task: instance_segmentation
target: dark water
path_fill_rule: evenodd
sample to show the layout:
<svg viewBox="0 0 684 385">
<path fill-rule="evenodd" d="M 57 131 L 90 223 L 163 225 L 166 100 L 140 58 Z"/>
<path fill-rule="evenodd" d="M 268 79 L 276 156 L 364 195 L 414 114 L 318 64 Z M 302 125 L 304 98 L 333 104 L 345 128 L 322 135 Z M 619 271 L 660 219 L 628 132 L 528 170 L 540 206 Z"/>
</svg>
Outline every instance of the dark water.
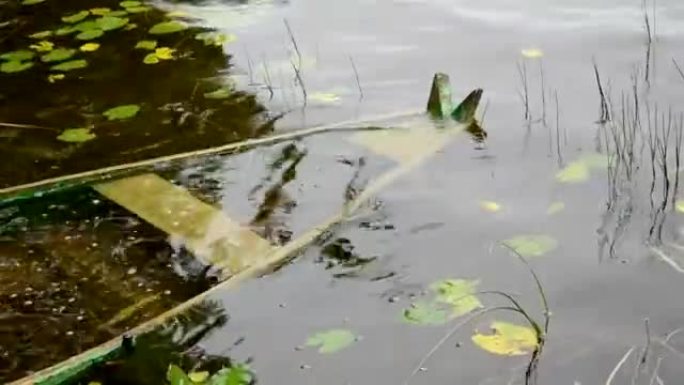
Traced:
<svg viewBox="0 0 684 385">
<path fill-rule="evenodd" d="M 643 384 L 680 382 L 684 315 L 678 293 L 682 290 L 681 215 L 674 207 L 681 194 L 675 185 L 679 172 L 676 157 L 684 83 L 672 60 L 679 62 L 684 33 L 678 21 L 684 9 L 672 0 L 653 3 L 569 0 L 477 3 L 461 1 L 294 1 L 159 3 L 162 8 L 187 11 L 200 24 L 238 37 L 225 47 L 233 65 L 228 76 L 274 116 L 288 112 L 274 127 L 278 130 L 424 106 L 431 77 L 437 71 L 449 72 L 456 99 L 478 87 L 485 91 L 478 115 L 488 137 L 459 135 L 453 143 L 385 190 L 362 213 L 330 231 L 301 253 L 297 260 L 274 273 L 211 297 L 232 317 L 194 344 L 196 350 L 250 364 L 259 383 L 338 384 L 360 383 L 397 384 L 523 384 L 529 356 L 505 357 L 486 353 L 470 341 L 475 330 L 486 331 L 493 319 L 525 323 L 517 314 L 491 313 L 459 329 L 410 377 L 417 365 L 454 324 L 421 327 L 401 321 L 404 309 L 428 297 L 430 284 L 444 278 L 478 279 L 482 290 L 499 290 L 513 294 L 536 319 L 544 318 L 535 285 L 524 265 L 500 247 L 500 242 L 521 234 L 541 234 L 555 238 L 559 246 L 545 255 L 529 259 L 543 285 L 553 315 L 538 370 L 538 384 Z M 243 152 L 237 155 L 190 162 L 164 175 L 275 243 L 286 243 L 340 210 L 347 197 L 397 163 L 353 142 L 346 133 L 324 135 Z M 350 347 L 326 356 L 303 344 L 315 332 L 342 328 L 358 336 Z M 614 159 L 590 170 L 587 179 L 578 183 L 562 183 L 556 174 L 589 155 Z M 604 123 L 593 63 L 598 69 L 612 120 Z M 481 201 L 496 201 L 502 209 L 494 213 L 482 209 Z M 533 48 L 543 51 L 543 58 L 525 58 L 520 51 Z M 484 306 L 503 305 L 502 301 L 482 295 Z M 649 45 L 643 13 L 647 12 L 652 39 Z M 565 209 L 549 214 L 549 208 L 560 201 Z M 95 378 L 122 381 L 104 371 Z M 162 360 L 155 367 L 159 376 L 166 364 Z M 184 358 L 175 355 L 167 360 L 180 363 Z M 283 19 L 296 40 L 296 51 Z M 248 130 L 237 137 L 259 134 Z M 620 367 L 621 358 L 633 348 Z"/>
</svg>

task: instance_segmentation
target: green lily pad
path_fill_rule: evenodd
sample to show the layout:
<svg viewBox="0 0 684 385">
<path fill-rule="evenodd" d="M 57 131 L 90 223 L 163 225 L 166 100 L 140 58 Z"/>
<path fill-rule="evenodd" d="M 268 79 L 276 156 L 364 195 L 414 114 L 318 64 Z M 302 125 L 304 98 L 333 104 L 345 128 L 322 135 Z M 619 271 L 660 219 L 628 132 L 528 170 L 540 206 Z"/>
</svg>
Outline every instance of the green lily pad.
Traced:
<svg viewBox="0 0 684 385">
<path fill-rule="evenodd" d="M 530 327 L 513 324 L 506 322 L 494 321 L 491 325 L 492 334 L 484 334 L 478 333 L 472 336 L 473 343 L 482 349 L 490 353 L 505 356 L 516 356 L 529 354 L 537 348 L 538 344 L 537 332 Z"/>
<path fill-rule="evenodd" d="M 84 31 L 76 35 L 76 39 L 80 40 L 84 40 L 84 41 L 96 39 L 104 35 L 104 31 L 99 29 L 91 29 L 93 30 Z"/>
<path fill-rule="evenodd" d="M 85 68 L 88 64 L 86 60 L 80 59 L 76 60 L 67 61 L 51 67 L 51 70 L 56 71 L 69 71 L 77 69 Z"/>
<path fill-rule="evenodd" d="M 54 33 L 57 36 L 63 36 L 68 35 L 74 33 L 78 31 L 75 26 L 65 26 L 56 30 Z"/>
<path fill-rule="evenodd" d="M 203 41 L 204 44 L 208 46 L 220 46 L 224 44 L 224 43 L 228 43 L 236 40 L 236 36 L 232 34 L 227 35 L 223 33 L 213 32 L 202 32 L 195 35 L 195 39 Z"/>
<path fill-rule="evenodd" d="M 224 99 L 229 97 L 232 93 L 232 91 L 230 87 L 222 87 L 217 90 L 210 92 L 204 94 L 204 97 L 208 99 Z"/>
<path fill-rule="evenodd" d="M 179 367 L 175 365 L 171 364 L 168 368 L 167 373 L 167 381 L 172 385 L 192 385 L 192 381 L 184 371 Z"/>
<path fill-rule="evenodd" d="M 151 10 L 151 8 L 146 6 L 141 6 L 137 7 L 132 7 L 126 8 L 126 11 L 131 14 L 141 13 L 146 12 Z"/>
<path fill-rule="evenodd" d="M 155 53 L 152 53 L 148 54 L 144 57 L 143 62 L 145 64 L 156 64 L 160 62 L 160 61 L 156 54 Z"/>
<path fill-rule="evenodd" d="M 23 71 L 28 69 L 33 66 L 33 62 L 10 61 L 6 62 L 0 63 L 0 72 L 7 73 L 14 73 Z"/>
<path fill-rule="evenodd" d="M 99 18 L 95 20 L 96 23 L 101 30 L 108 31 L 118 29 L 123 27 L 129 22 L 129 18 L 122 18 L 114 16 L 107 15 Z"/>
<path fill-rule="evenodd" d="M 89 16 L 90 12 L 86 10 L 82 10 L 82 11 L 66 16 L 65 16 L 61 18 L 63 22 L 70 23 L 76 23 L 81 21 L 87 17 Z"/>
<path fill-rule="evenodd" d="M 524 235 L 518 236 L 505 240 L 503 243 L 514 250 L 523 257 L 539 257 L 555 249 L 558 245 L 557 240 L 550 236 L 541 234 L 534 234 L 532 235 Z"/>
<path fill-rule="evenodd" d="M 46 0 L 23 0 L 22 3 L 24 5 L 32 5 L 41 3 L 45 1 Z"/>
<path fill-rule="evenodd" d="M 307 339 L 306 345 L 312 347 L 318 347 L 318 352 L 324 354 L 334 353 L 346 348 L 356 340 L 356 336 L 351 331 L 343 329 L 334 329 L 317 333 Z"/>
<path fill-rule="evenodd" d="M 118 17 L 126 16 L 128 13 L 124 10 L 115 10 L 117 11 L 112 11 L 108 13 L 107 12 L 107 16 Z"/>
<path fill-rule="evenodd" d="M 23 61 L 32 59 L 35 55 L 34 51 L 26 50 L 19 50 L 15 51 L 9 52 L 0 55 L 0 59 L 10 61 Z"/>
<path fill-rule="evenodd" d="M 149 33 L 152 34 L 167 34 L 182 31 L 188 28 L 186 24 L 176 21 L 168 21 L 166 22 L 162 22 L 157 24 L 150 28 Z"/>
<path fill-rule="evenodd" d="M 124 8 L 137 7 L 142 5 L 143 4 L 139 1 L 123 1 L 119 3 L 120 6 Z"/>
<path fill-rule="evenodd" d="M 134 48 L 137 49 L 150 50 L 154 50 L 157 46 L 157 41 L 153 40 L 142 40 L 138 42 Z"/>
<path fill-rule="evenodd" d="M 59 140 L 64 142 L 73 143 L 79 143 L 88 141 L 93 139 L 97 136 L 87 128 L 74 128 L 65 130 L 56 138 Z"/>
<path fill-rule="evenodd" d="M 451 305 L 451 312 L 450 317 L 455 318 L 469 313 L 484 306 L 474 294 L 479 281 L 475 280 L 453 279 L 446 279 L 435 283 L 431 285 L 431 289 L 437 293 L 436 301 Z"/>
<path fill-rule="evenodd" d="M 135 116 L 140 110 L 140 106 L 135 104 L 130 104 L 128 105 L 123 105 L 112 108 L 104 112 L 103 115 L 109 119 L 107 120 L 121 120 L 130 118 Z"/>
<path fill-rule="evenodd" d="M 57 48 L 42 56 L 41 57 L 41 61 L 46 62 L 57 62 L 66 60 L 70 58 L 75 54 L 76 54 L 77 50 L 73 49 L 61 48 Z"/>
<path fill-rule="evenodd" d="M 213 375 L 209 380 L 209 385 L 248 385 L 253 383 L 253 376 L 248 366 L 244 364 L 237 364 L 229 368 L 223 368 Z"/>
<path fill-rule="evenodd" d="M 202 371 L 198 372 L 192 372 L 188 373 L 188 378 L 194 383 L 202 383 L 206 381 L 209 377 L 209 372 L 207 371 Z"/>
<path fill-rule="evenodd" d="M 74 25 L 73 27 L 74 31 L 81 31 L 81 32 L 85 31 L 96 30 L 101 29 L 97 22 L 94 20 L 86 20 Z"/>
<path fill-rule="evenodd" d="M 46 31 L 42 31 L 34 33 L 30 35 L 29 34 L 29 38 L 40 40 L 47 38 L 53 35 L 53 31 L 49 30 L 44 30 Z"/>
<path fill-rule="evenodd" d="M 433 302 L 418 302 L 403 311 L 403 320 L 409 323 L 421 325 L 441 325 L 447 323 L 450 319 L 449 311 L 445 307 Z"/>
</svg>

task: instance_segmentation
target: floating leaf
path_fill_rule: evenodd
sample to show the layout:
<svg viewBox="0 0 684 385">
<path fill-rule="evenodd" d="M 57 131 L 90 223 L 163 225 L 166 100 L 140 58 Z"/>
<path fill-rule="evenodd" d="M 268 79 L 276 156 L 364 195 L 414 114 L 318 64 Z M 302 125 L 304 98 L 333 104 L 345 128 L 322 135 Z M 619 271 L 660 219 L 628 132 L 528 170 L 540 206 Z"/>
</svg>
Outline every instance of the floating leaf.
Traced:
<svg viewBox="0 0 684 385">
<path fill-rule="evenodd" d="M 570 163 L 556 174 L 556 180 L 562 183 L 580 183 L 589 179 L 591 170 L 600 169 L 604 169 L 608 166 L 609 160 L 605 155 L 595 154 L 588 154 Z"/>
<path fill-rule="evenodd" d="M 170 60 L 174 59 L 174 57 L 175 49 L 174 49 L 167 47 L 160 47 L 156 49 L 154 53 L 157 58 L 161 60 Z"/>
<path fill-rule="evenodd" d="M 31 35 L 28 36 L 33 39 L 44 39 L 53 35 L 53 31 L 47 30 L 44 31 L 42 31 L 31 34 Z"/>
<path fill-rule="evenodd" d="M 110 8 L 102 7 L 98 8 L 93 8 L 89 10 L 91 14 L 98 16 L 103 16 L 108 14 L 111 12 Z"/>
<path fill-rule="evenodd" d="M 51 70 L 56 71 L 69 71 L 77 69 L 85 68 L 88 64 L 86 60 L 81 59 L 79 60 L 75 60 L 67 61 L 51 67 Z"/>
<path fill-rule="evenodd" d="M 59 140 L 65 142 L 74 143 L 78 143 L 88 141 L 93 139 L 97 136 L 87 128 L 74 128 L 65 130 L 56 138 Z"/>
<path fill-rule="evenodd" d="M 160 60 L 158 58 L 154 53 L 149 53 L 151 54 L 148 54 L 144 57 L 143 62 L 145 64 L 155 64 L 159 63 Z"/>
<path fill-rule="evenodd" d="M 319 347 L 318 352 L 324 354 L 334 353 L 347 347 L 355 341 L 356 337 L 352 332 L 344 329 L 334 329 L 317 333 L 307 339 L 306 345 L 312 347 Z"/>
<path fill-rule="evenodd" d="M 197 383 L 202 383 L 206 381 L 209 377 L 209 372 L 207 371 L 202 371 L 200 372 L 192 372 L 188 373 L 188 377 L 192 382 Z"/>
<path fill-rule="evenodd" d="M 421 302 L 413 304 L 403 312 L 403 318 L 405 322 L 422 325 L 439 325 L 447 323 L 450 319 L 450 314 L 445 308 L 437 303 Z"/>
<path fill-rule="evenodd" d="M 41 61 L 46 62 L 55 62 L 62 61 L 66 60 L 70 58 L 77 52 L 75 49 L 61 48 L 57 48 L 46 54 L 41 57 Z"/>
<path fill-rule="evenodd" d="M 138 25 L 134 23 L 129 23 L 123 28 L 127 31 L 132 30 L 138 27 Z"/>
<path fill-rule="evenodd" d="M 76 39 L 85 41 L 90 40 L 92 40 L 100 37 L 104 35 L 104 31 L 99 29 L 91 29 L 93 30 L 84 31 L 80 33 L 76 36 Z"/>
<path fill-rule="evenodd" d="M 548 208 L 546 212 L 549 215 L 553 215 L 558 213 L 564 210 L 566 205 L 562 202 L 558 201 L 557 202 L 553 202 Z"/>
<path fill-rule="evenodd" d="M 540 58 L 544 56 L 543 52 L 539 49 L 535 48 L 531 48 L 529 49 L 523 49 L 521 52 L 522 56 L 529 59 L 533 59 Z"/>
<path fill-rule="evenodd" d="M 62 27 L 56 30 L 54 33 L 57 36 L 61 36 L 68 35 L 70 34 L 78 31 L 75 26 L 64 26 L 66 27 Z"/>
<path fill-rule="evenodd" d="M 31 51 L 27 50 L 18 50 L 16 51 L 8 52 L 0 55 L 0 59 L 11 61 L 23 61 L 32 59 L 35 55 L 35 53 Z"/>
<path fill-rule="evenodd" d="M 132 7 L 126 8 L 126 11 L 129 13 L 134 14 L 139 13 L 146 12 L 151 10 L 151 8 L 146 6 L 140 6 L 138 7 Z"/>
<path fill-rule="evenodd" d="M 481 209 L 482 209 L 489 212 L 497 212 L 501 211 L 502 208 L 500 204 L 496 202 L 492 201 L 488 201 L 484 200 L 486 201 L 480 201 L 480 205 Z"/>
<path fill-rule="evenodd" d="M 135 7 L 141 6 L 143 4 L 139 1 L 123 1 L 119 3 L 120 6 L 124 8 Z"/>
<path fill-rule="evenodd" d="M 477 333 L 472 336 L 472 341 L 479 347 L 488 352 L 499 355 L 514 356 L 527 354 L 533 351 L 537 348 L 538 342 L 536 333 L 532 328 L 513 324 L 505 322 L 495 321 L 491 326 L 493 334 L 483 334 Z"/>
<path fill-rule="evenodd" d="M 79 49 L 84 52 L 91 52 L 95 51 L 99 49 L 100 45 L 99 43 L 85 43 L 87 44 L 83 44 Z"/>
<path fill-rule="evenodd" d="M 536 257 L 541 256 L 553 250 L 557 247 L 558 243 L 553 237 L 546 235 L 521 235 L 505 240 L 503 243 L 514 250 L 523 257 Z"/>
<path fill-rule="evenodd" d="M 183 23 L 176 21 L 169 21 L 167 22 L 162 22 L 155 25 L 149 30 L 149 34 L 165 34 L 177 32 L 187 29 L 187 25 Z"/>
<path fill-rule="evenodd" d="M 223 87 L 208 93 L 204 93 L 204 97 L 208 99 L 224 99 L 229 97 L 232 93 L 232 89 L 229 87 Z"/>
<path fill-rule="evenodd" d="M 41 3 L 45 1 L 46 0 L 23 0 L 22 3 L 24 5 L 32 5 Z"/>
<path fill-rule="evenodd" d="M 183 11 L 178 11 L 178 10 L 176 11 L 172 11 L 166 14 L 166 16 L 171 18 L 176 17 L 189 17 L 189 15 L 187 12 Z"/>
<path fill-rule="evenodd" d="M 335 103 L 339 101 L 341 98 L 337 95 L 333 93 L 323 93 L 317 92 L 319 93 L 313 93 L 308 96 L 309 101 L 310 100 L 315 101 L 323 103 Z"/>
<path fill-rule="evenodd" d="M 157 41 L 153 40 L 142 40 L 138 42 L 134 48 L 137 49 L 149 50 L 153 50 L 155 49 L 157 45 Z"/>
<path fill-rule="evenodd" d="M 168 368 L 167 373 L 167 379 L 170 385 L 191 385 L 192 382 L 185 372 L 179 367 L 175 365 L 171 364 Z"/>
<path fill-rule="evenodd" d="M 100 29 L 107 31 L 118 29 L 123 27 L 129 22 L 129 18 L 122 18 L 114 16 L 107 15 L 99 18 L 95 20 Z"/>
<path fill-rule="evenodd" d="M 81 21 L 87 17 L 90 13 L 89 11 L 85 10 L 84 10 L 77 13 L 71 15 L 65 16 L 61 18 L 63 22 L 70 23 L 76 23 Z"/>
<path fill-rule="evenodd" d="M 0 63 L 0 72 L 7 73 L 14 73 L 23 71 L 32 67 L 34 63 L 30 62 L 12 61 Z"/>
<path fill-rule="evenodd" d="M 431 288 L 438 293 L 437 300 L 439 302 L 451 305 L 452 310 L 449 318 L 456 318 L 469 313 L 484 306 L 474 294 L 476 287 L 480 282 L 476 280 L 452 279 L 447 280 L 439 281 L 430 286 Z"/>
<path fill-rule="evenodd" d="M 214 46 L 220 46 L 224 44 L 224 43 L 228 43 L 236 40 L 238 38 L 232 34 L 227 35 L 222 33 L 214 32 L 202 32 L 195 35 L 195 39 L 203 41 L 205 45 L 209 46 L 213 45 Z"/>
<path fill-rule="evenodd" d="M 57 81 L 62 80 L 66 77 L 65 76 L 64 74 L 52 74 L 48 75 L 47 79 L 49 83 L 54 83 Z"/>
<path fill-rule="evenodd" d="M 82 31 L 99 30 L 101 29 L 97 22 L 93 20 L 86 20 L 88 21 L 83 21 L 73 26 L 74 31 Z"/>
<path fill-rule="evenodd" d="M 247 365 L 243 364 L 238 364 L 228 368 L 223 368 L 213 375 L 209 381 L 209 385 L 248 385 L 253 383 L 253 377 Z"/>
<path fill-rule="evenodd" d="M 54 46 L 53 42 L 47 41 L 41 41 L 37 43 L 29 46 L 29 48 L 30 48 L 38 52 L 47 52 L 52 50 Z"/>
<path fill-rule="evenodd" d="M 109 119 L 107 120 L 121 120 L 130 118 L 135 116 L 140 110 L 140 106 L 135 104 L 130 104 L 128 105 L 123 105 L 112 108 L 104 112 L 103 115 Z"/>
<path fill-rule="evenodd" d="M 116 11 L 112 11 L 106 14 L 108 16 L 116 17 L 120 17 L 128 15 L 128 13 L 124 10 L 118 10 Z"/>
</svg>

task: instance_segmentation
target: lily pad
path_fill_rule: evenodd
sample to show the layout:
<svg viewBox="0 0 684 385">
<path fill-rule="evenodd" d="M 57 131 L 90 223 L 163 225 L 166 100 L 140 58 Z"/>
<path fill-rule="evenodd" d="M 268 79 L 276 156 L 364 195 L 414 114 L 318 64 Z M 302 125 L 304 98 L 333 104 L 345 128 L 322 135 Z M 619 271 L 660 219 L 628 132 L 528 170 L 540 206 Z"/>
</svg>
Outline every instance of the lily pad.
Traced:
<svg viewBox="0 0 684 385">
<path fill-rule="evenodd" d="M 538 342 L 536 333 L 532 328 L 504 322 L 496 321 L 491 324 L 492 334 L 483 334 L 477 333 L 472 336 L 472 340 L 477 346 L 490 353 L 499 355 L 512 356 L 525 355 L 532 352 L 537 348 Z"/>
<path fill-rule="evenodd" d="M 317 333 L 307 339 L 306 345 L 312 347 L 318 347 L 318 352 L 324 354 L 334 353 L 346 348 L 356 340 L 356 336 L 351 331 L 343 329 L 334 329 Z"/>
<path fill-rule="evenodd" d="M 143 4 L 139 1 L 123 1 L 119 3 L 120 6 L 124 8 L 137 7 L 142 5 Z"/>
<path fill-rule="evenodd" d="M 492 212 L 498 212 L 502 210 L 502 206 L 498 203 L 497 202 L 484 200 L 485 201 L 480 201 L 480 208 L 485 211 Z"/>
<path fill-rule="evenodd" d="M 95 51 L 99 49 L 100 45 L 99 43 L 84 43 L 79 49 L 80 51 L 85 52 L 91 52 Z"/>
<path fill-rule="evenodd" d="M 447 323 L 450 319 L 450 314 L 445 308 L 445 307 L 433 302 L 418 302 L 403 311 L 403 320 L 409 323 L 421 325 L 441 325 Z"/>
<path fill-rule="evenodd" d="M 550 204 L 546 212 L 549 215 L 554 215 L 564 210 L 566 205 L 562 202 L 558 201 Z"/>
<path fill-rule="evenodd" d="M 33 39 L 44 39 L 49 37 L 53 35 L 53 31 L 49 30 L 44 30 L 46 31 L 42 31 L 31 34 L 31 35 L 28 36 Z"/>
<path fill-rule="evenodd" d="M 73 27 L 74 31 L 79 31 L 83 32 L 84 31 L 97 30 L 101 29 L 97 22 L 94 20 L 86 20 L 74 25 Z"/>
<path fill-rule="evenodd" d="M 74 128 L 65 130 L 56 138 L 59 140 L 64 142 L 75 143 L 79 143 L 88 141 L 93 139 L 97 136 L 87 128 Z"/>
<path fill-rule="evenodd" d="M 339 102 L 341 98 L 336 94 L 334 93 L 329 93 L 317 92 L 309 95 L 308 98 L 309 100 L 322 103 L 326 103 L 330 104 Z"/>
<path fill-rule="evenodd" d="M 141 13 L 146 12 L 151 10 L 151 8 L 146 6 L 141 6 L 137 7 L 132 7 L 126 8 L 126 11 L 131 14 Z"/>
<path fill-rule="evenodd" d="M 209 372 L 207 371 L 203 371 L 199 372 L 192 372 L 188 373 L 188 378 L 194 383 L 202 383 L 206 381 L 209 377 Z"/>
<path fill-rule="evenodd" d="M 70 23 L 76 23 L 81 21 L 87 17 L 89 16 L 90 12 L 86 10 L 82 10 L 82 11 L 66 16 L 65 16 L 61 18 L 63 22 Z"/>
<path fill-rule="evenodd" d="M 558 242 L 551 236 L 540 234 L 534 234 L 532 235 L 524 235 L 518 236 L 505 240 L 503 243 L 514 250 L 523 257 L 539 257 L 553 250 L 558 246 Z"/>
<path fill-rule="evenodd" d="M 166 22 L 162 22 L 157 24 L 150 28 L 149 33 L 152 34 L 167 34 L 182 31 L 188 28 L 186 24 L 176 21 L 168 21 Z"/>
<path fill-rule="evenodd" d="M 72 57 L 77 52 L 75 49 L 61 48 L 57 48 L 46 54 L 41 57 L 41 61 L 46 62 L 57 62 L 66 60 Z"/>
<path fill-rule="evenodd" d="M 220 46 L 225 43 L 229 43 L 236 40 L 238 38 L 232 34 L 225 35 L 227 34 L 216 32 L 202 32 L 195 35 L 195 39 L 203 41 L 204 44 L 208 46 Z"/>
<path fill-rule="evenodd" d="M 78 31 L 75 26 L 66 26 L 58 29 L 53 33 L 57 36 L 63 36 L 68 35 L 74 33 Z"/>
<path fill-rule="evenodd" d="M 111 12 L 111 8 L 101 7 L 99 8 L 92 8 L 89 10 L 91 14 L 98 16 L 103 16 L 108 14 Z"/>
<path fill-rule="evenodd" d="M 149 50 L 153 50 L 155 49 L 157 45 L 157 41 L 153 40 L 142 40 L 138 42 L 134 48 L 137 49 Z"/>
<path fill-rule="evenodd" d="M 107 16 L 118 17 L 126 16 L 128 13 L 124 10 L 115 10 L 117 11 L 112 11 L 108 13 L 107 12 Z"/>
<path fill-rule="evenodd" d="M 85 41 L 90 40 L 92 40 L 100 37 L 104 35 L 104 31 L 99 29 L 91 29 L 93 30 L 84 31 L 80 33 L 76 36 L 76 39 Z"/>
<path fill-rule="evenodd" d="M 521 52 L 522 56 L 529 59 L 533 59 L 540 58 L 544 56 L 543 52 L 539 49 L 535 48 L 530 48 L 528 49 L 523 49 Z"/>
<path fill-rule="evenodd" d="M 479 281 L 475 280 L 453 279 L 447 279 L 434 283 L 431 287 L 434 291 L 438 293 L 437 300 L 439 302 L 451 305 L 451 310 L 450 317 L 455 318 L 469 313 L 484 306 L 474 294 Z"/>
<path fill-rule="evenodd" d="M 248 385 L 253 383 L 253 376 L 248 366 L 244 364 L 237 364 L 229 368 L 225 368 L 220 370 L 211 377 L 209 381 L 209 385 Z"/>
<path fill-rule="evenodd" d="M 167 47 L 158 47 L 160 48 L 156 48 L 154 53 L 157 58 L 161 60 L 170 60 L 174 59 L 174 57 L 175 49 L 174 49 Z"/>
<path fill-rule="evenodd" d="M 171 364 L 167 370 L 167 381 L 172 385 L 191 385 L 192 383 L 191 379 L 188 376 L 181 368 L 175 365 Z"/>
<path fill-rule="evenodd" d="M 149 53 L 151 54 L 147 54 L 143 59 L 143 63 L 146 64 L 156 64 L 160 62 L 159 58 L 153 53 Z"/>
<path fill-rule="evenodd" d="M 80 59 L 76 60 L 67 61 L 51 67 L 51 70 L 56 71 L 69 71 L 77 69 L 85 68 L 88 64 L 86 60 Z"/>
<path fill-rule="evenodd" d="M 124 18 L 113 16 L 107 15 L 99 18 L 95 20 L 100 29 L 107 31 L 118 29 L 123 27 L 129 22 L 129 18 Z"/>
<path fill-rule="evenodd" d="M 590 178 L 590 172 L 593 170 L 606 169 L 609 161 L 606 156 L 598 154 L 590 154 L 581 157 L 578 159 L 570 163 L 556 174 L 556 180 L 561 183 L 569 183 L 567 184 L 580 183 L 586 181 Z"/>
<path fill-rule="evenodd" d="M 0 63 L 0 72 L 7 73 L 14 73 L 23 71 L 28 69 L 33 66 L 33 62 L 10 61 L 6 62 Z"/>
<path fill-rule="evenodd" d="M 22 3 L 24 5 L 32 5 L 41 3 L 45 1 L 46 0 L 23 0 Z"/>
<path fill-rule="evenodd" d="M 682 213 L 684 213 L 684 201 L 682 200 L 677 200 L 675 204 L 675 208 L 677 212 Z"/>
<path fill-rule="evenodd" d="M 52 42 L 43 40 L 35 44 L 30 45 L 29 48 L 33 49 L 34 51 L 41 52 L 47 52 L 51 51 L 54 47 L 54 45 Z"/>
<path fill-rule="evenodd" d="M 60 73 L 58 74 L 52 74 L 48 75 L 47 79 L 49 83 L 54 83 L 57 81 L 62 80 L 65 78 L 65 74 Z"/>
<path fill-rule="evenodd" d="M 229 97 L 230 97 L 233 92 L 231 88 L 226 86 L 211 92 L 209 92 L 204 94 L 204 97 L 208 99 L 225 99 Z"/>
<path fill-rule="evenodd" d="M 8 52 L 0 55 L 0 59 L 10 61 L 23 61 L 32 59 L 35 55 L 35 53 L 31 51 L 27 50 L 18 50 L 16 51 Z"/>
<path fill-rule="evenodd" d="M 127 105 L 122 105 L 109 109 L 102 114 L 110 120 L 110 121 L 115 120 L 121 120 L 131 118 L 135 116 L 140 110 L 140 106 L 135 104 L 131 104 Z"/>
</svg>

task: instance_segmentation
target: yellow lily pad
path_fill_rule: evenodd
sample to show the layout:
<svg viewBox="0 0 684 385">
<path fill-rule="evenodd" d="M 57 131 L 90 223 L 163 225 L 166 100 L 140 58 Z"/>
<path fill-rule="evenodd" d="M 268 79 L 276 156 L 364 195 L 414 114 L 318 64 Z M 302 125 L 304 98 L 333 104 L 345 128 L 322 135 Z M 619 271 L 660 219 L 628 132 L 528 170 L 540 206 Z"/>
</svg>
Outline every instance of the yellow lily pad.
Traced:
<svg viewBox="0 0 684 385">
<path fill-rule="evenodd" d="M 188 376 L 190 380 L 194 383 L 202 383 L 206 381 L 209 377 L 209 372 L 207 371 L 202 371 L 200 372 L 192 372 L 188 373 Z"/>
<path fill-rule="evenodd" d="M 339 102 L 341 99 L 337 94 L 333 93 L 329 93 L 317 92 L 318 93 L 313 93 L 308 96 L 308 99 L 312 101 L 323 103 L 329 103 L 327 104 L 335 103 Z"/>
<path fill-rule="evenodd" d="M 495 321 L 491 324 L 492 334 L 485 334 L 477 333 L 471 337 L 474 344 L 486 351 L 493 354 L 509 356 L 514 356 L 525 355 L 534 351 L 538 345 L 537 335 L 534 329 L 528 327 L 500 321 Z"/>
<path fill-rule="evenodd" d="M 33 44 L 28 47 L 38 52 L 47 52 L 51 51 L 54 47 L 53 43 L 49 41 L 44 40 L 34 44 Z"/>
<path fill-rule="evenodd" d="M 557 240 L 550 236 L 541 234 L 533 234 L 529 235 L 520 235 L 503 241 L 503 243 L 514 250 L 523 257 L 539 257 L 555 249 L 558 245 Z"/>
<path fill-rule="evenodd" d="M 533 59 L 540 58 L 544 56 L 543 52 L 539 49 L 535 48 L 527 48 L 529 49 L 525 49 L 521 50 L 521 52 L 522 56 L 529 59 Z"/>
<path fill-rule="evenodd" d="M 590 171 L 604 169 L 608 166 L 608 159 L 606 156 L 598 154 L 590 154 L 581 157 L 578 159 L 570 163 L 556 174 L 556 180 L 561 183 L 569 183 L 567 184 L 580 183 L 586 181 L 590 178 Z"/>
<path fill-rule="evenodd" d="M 87 43 L 82 45 L 79 49 L 83 52 L 92 52 L 97 50 L 98 48 L 99 50 L 100 44 L 98 43 L 93 43 Z"/>
<path fill-rule="evenodd" d="M 684 200 L 677 200 L 675 204 L 675 208 L 677 212 L 684 213 Z"/>
<path fill-rule="evenodd" d="M 62 80 L 65 78 L 65 74 L 59 73 L 61 74 L 52 74 L 48 75 L 47 79 L 49 83 L 54 83 L 57 81 Z"/>
</svg>

